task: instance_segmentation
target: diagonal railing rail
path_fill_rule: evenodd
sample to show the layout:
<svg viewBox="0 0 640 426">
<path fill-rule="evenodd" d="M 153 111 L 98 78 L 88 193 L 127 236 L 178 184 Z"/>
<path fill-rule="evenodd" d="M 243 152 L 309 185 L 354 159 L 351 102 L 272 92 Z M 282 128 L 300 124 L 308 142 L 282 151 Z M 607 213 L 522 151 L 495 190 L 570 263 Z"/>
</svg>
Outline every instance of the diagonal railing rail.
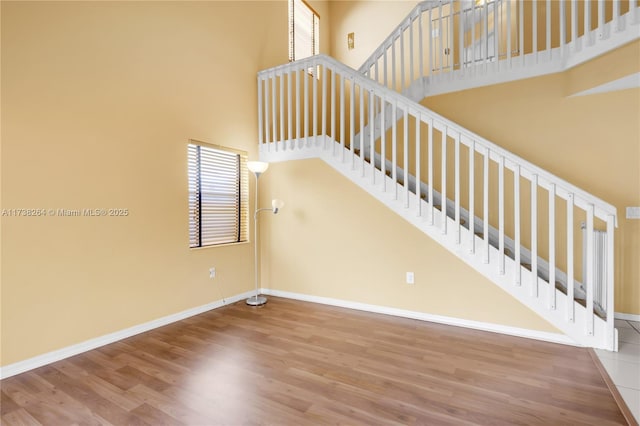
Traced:
<svg viewBox="0 0 640 426">
<path fill-rule="evenodd" d="M 258 121 L 261 158 L 281 160 L 318 154 L 347 168 L 380 194 L 390 194 L 403 214 L 419 219 L 419 226 L 469 263 L 582 344 L 614 350 L 616 346 L 613 303 L 614 275 L 614 229 L 616 225 L 616 209 L 609 204 L 519 157 L 327 56 L 321 55 L 262 71 L 258 75 Z M 390 129 L 377 136 L 369 132 L 366 148 L 361 130 L 367 126 L 384 126 L 387 114 L 391 114 Z M 595 233 L 604 230 L 607 256 L 596 250 Z M 540 258 L 548 265 L 546 274 L 541 273 Z M 579 231 L 583 221 L 586 231 Z"/>
</svg>

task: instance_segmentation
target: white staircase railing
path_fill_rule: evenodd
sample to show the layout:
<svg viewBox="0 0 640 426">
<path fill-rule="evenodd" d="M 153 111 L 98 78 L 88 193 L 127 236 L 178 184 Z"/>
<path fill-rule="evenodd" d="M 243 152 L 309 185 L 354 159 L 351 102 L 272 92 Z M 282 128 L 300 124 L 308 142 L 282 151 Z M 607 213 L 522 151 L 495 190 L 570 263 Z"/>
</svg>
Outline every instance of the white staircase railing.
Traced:
<svg viewBox="0 0 640 426">
<path fill-rule="evenodd" d="M 481 0 L 433 0 L 419 3 L 357 70 L 388 88 L 404 94 L 414 100 L 420 100 L 428 93 L 439 92 L 432 86 L 453 81 L 469 85 L 475 79 L 485 79 L 496 71 L 512 73 L 511 79 L 543 73 L 556 72 L 578 64 L 640 37 L 640 31 L 628 29 L 640 23 L 640 3 L 636 0 Z M 495 81 L 504 81 L 504 76 Z"/>
<path fill-rule="evenodd" d="M 614 322 L 613 294 L 614 284 L 614 229 L 616 225 L 616 208 L 515 155 L 329 57 L 321 55 L 262 71 L 258 75 L 258 115 L 260 154 L 263 160 L 276 161 L 317 156 L 325 160 L 501 287 L 583 345 L 616 350 L 617 344 Z M 365 150 L 363 127 L 383 127 L 390 113 L 390 130 L 377 136 L 369 132 Z M 605 231 L 606 256 L 595 256 L 603 250 L 595 250 L 595 231 Z M 598 283 L 598 297 L 594 289 L 595 271 L 605 271 Z M 582 244 L 586 254 L 583 268 Z M 585 232 L 580 231 L 581 222 L 585 223 Z"/>
</svg>

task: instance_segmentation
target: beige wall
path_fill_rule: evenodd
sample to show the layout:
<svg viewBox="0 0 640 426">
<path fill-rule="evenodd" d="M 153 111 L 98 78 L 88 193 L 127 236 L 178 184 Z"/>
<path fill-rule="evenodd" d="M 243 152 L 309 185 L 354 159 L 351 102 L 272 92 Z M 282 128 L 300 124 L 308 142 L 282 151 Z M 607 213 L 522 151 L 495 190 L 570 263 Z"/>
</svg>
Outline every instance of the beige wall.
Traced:
<svg viewBox="0 0 640 426">
<path fill-rule="evenodd" d="M 337 1 L 331 2 L 330 13 L 331 19 L 330 54 L 352 68 L 358 68 L 413 8 L 419 2 L 415 1 L 397 1 Z M 349 50 L 347 46 L 347 35 L 350 31 L 355 33 L 355 49 Z"/>
<path fill-rule="evenodd" d="M 1 2 L 2 13 L 2 208 L 128 208 L 128 217 L 2 217 L 2 354 L 2 366 L 252 289 L 252 244 L 193 250 L 188 249 L 186 143 L 191 138 L 245 150 L 256 158 L 256 71 L 287 61 L 287 2 Z M 208 267 L 217 266 L 218 276 L 214 282 L 208 278 Z"/>
</svg>

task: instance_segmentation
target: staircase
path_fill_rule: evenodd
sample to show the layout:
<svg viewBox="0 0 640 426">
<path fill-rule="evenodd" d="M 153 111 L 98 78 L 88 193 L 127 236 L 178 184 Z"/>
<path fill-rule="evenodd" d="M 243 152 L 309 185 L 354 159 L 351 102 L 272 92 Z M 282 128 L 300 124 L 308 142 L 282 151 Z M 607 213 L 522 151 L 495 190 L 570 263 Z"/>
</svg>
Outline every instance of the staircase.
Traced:
<svg viewBox="0 0 640 426">
<path fill-rule="evenodd" d="M 508 79 L 556 68 L 564 69 L 602 51 L 638 38 L 638 2 L 589 2 L 586 9 L 575 1 L 561 3 L 554 12 L 551 2 L 511 2 L 499 0 L 489 2 L 454 1 L 422 1 L 359 70 L 354 70 L 328 56 L 320 55 L 261 71 L 258 76 L 258 111 L 260 158 L 264 161 L 283 161 L 308 158 L 320 158 L 552 324 L 581 345 L 617 351 L 617 335 L 614 326 L 614 229 L 616 225 L 616 209 L 607 203 L 511 153 L 415 102 L 456 82 L 464 89 L 503 76 Z M 546 46 L 527 42 L 527 36 L 538 40 L 535 24 L 530 35 L 523 23 L 536 21 L 527 12 L 546 5 Z M 557 11 L 561 44 L 553 46 L 553 16 Z M 445 26 L 455 42 L 444 50 L 442 37 Z M 581 34 L 578 19 L 594 29 Z M 512 71 L 519 66 L 528 69 L 523 75 Z M 512 17 L 518 17 L 519 28 L 513 22 Z M 513 49 L 513 45 L 533 48 Z"/>
</svg>

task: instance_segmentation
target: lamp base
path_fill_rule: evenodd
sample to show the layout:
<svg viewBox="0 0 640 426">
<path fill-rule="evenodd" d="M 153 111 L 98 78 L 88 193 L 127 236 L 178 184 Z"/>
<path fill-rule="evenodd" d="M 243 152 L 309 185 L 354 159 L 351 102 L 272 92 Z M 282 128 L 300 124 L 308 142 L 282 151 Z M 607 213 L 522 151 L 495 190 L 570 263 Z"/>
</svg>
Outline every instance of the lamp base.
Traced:
<svg viewBox="0 0 640 426">
<path fill-rule="evenodd" d="M 252 306 L 259 306 L 263 305 L 267 303 L 267 298 L 264 296 L 258 295 L 254 295 L 256 296 L 251 296 L 250 298 L 246 299 L 246 304 Z"/>
</svg>

